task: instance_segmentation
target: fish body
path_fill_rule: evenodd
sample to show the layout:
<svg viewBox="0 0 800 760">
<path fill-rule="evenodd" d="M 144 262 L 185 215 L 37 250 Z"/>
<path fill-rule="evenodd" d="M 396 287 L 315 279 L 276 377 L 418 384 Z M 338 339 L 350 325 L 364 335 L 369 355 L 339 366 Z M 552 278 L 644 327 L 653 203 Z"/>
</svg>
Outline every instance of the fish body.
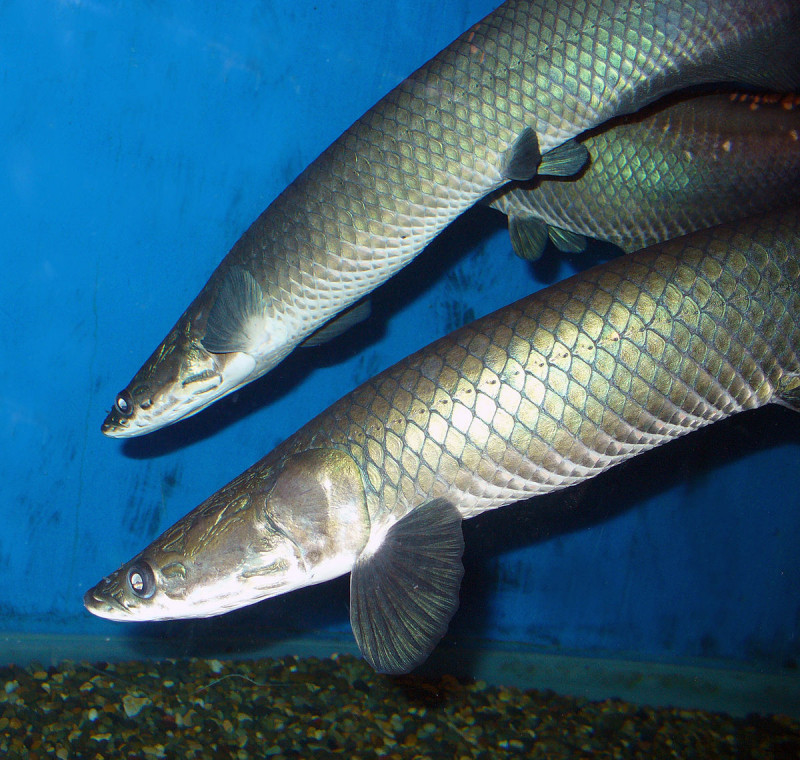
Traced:
<svg viewBox="0 0 800 760">
<path fill-rule="evenodd" d="M 351 621 L 357 642 L 368 661 L 381 672 L 405 672 L 421 662 L 441 638 L 458 603 L 463 544 L 460 521 L 490 509 L 576 484 L 640 453 L 733 414 L 774 402 L 800 407 L 800 210 L 796 209 L 717 227 L 619 258 L 547 288 L 468 325 L 424 348 L 352 391 L 165 532 L 160 538 L 85 595 L 85 605 L 95 614 L 120 621 L 209 616 L 351 571 Z"/>
<path fill-rule="evenodd" d="M 271 369 L 299 344 L 412 260 L 445 226 L 484 196 L 512 179 L 529 179 L 538 174 L 572 174 L 585 163 L 585 151 L 571 139 L 619 114 L 632 112 L 669 91 L 700 82 L 730 80 L 789 89 L 798 79 L 800 5 L 794 0 L 568 0 L 508 0 L 391 91 L 323 152 L 259 217 L 233 247 L 184 314 L 118 398 L 102 427 L 104 434 L 122 438 L 152 431 L 192 414 Z"/>
<path fill-rule="evenodd" d="M 608 241 L 629 252 L 698 230 L 762 213 L 800 201 L 800 100 L 795 96 L 759 96 L 747 94 L 714 94 L 682 100 L 666 107 L 651 108 L 601 127 L 580 139 L 590 156 L 590 162 L 581 176 L 564 181 L 546 180 L 505 186 L 487 201 L 508 216 L 514 250 L 525 259 L 537 260 L 550 236 L 557 247 L 569 253 L 584 249 L 587 237 Z"/>
</svg>

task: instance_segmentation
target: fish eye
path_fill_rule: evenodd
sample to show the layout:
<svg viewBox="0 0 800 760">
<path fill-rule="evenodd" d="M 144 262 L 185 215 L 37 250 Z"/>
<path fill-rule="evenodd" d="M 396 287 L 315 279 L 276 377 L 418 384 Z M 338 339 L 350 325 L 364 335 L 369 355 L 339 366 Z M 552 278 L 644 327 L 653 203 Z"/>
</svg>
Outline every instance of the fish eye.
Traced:
<svg viewBox="0 0 800 760">
<path fill-rule="evenodd" d="M 131 417 L 134 411 L 134 403 L 131 394 L 126 390 L 124 390 L 118 394 L 115 403 L 115 407 L 119 414 L 125 417 Z"/>
<path fill-rule="evenodd" d="M 156 587 L 155 576 L 152 569 L 149 564 L 142 562 L 134 565 L 128 570 L 127 577 L 128 586 L 134 595 L 142 599 L 147 599 L 153 596 Z"/>
</svg>

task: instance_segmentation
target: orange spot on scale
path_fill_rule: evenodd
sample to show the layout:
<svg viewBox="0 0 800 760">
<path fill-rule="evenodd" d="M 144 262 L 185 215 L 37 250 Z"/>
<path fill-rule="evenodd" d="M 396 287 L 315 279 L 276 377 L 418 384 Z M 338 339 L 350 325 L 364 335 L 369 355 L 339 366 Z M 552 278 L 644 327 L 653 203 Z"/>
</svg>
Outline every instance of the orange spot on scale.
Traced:
<svg viewBox="0 0 800 760">
<path fill-rule="evenodd" d="M 470 53 L 474 56 L 479 56 L 479 63 L 483 63 L 485 59 L 485 52 L 481 50 L 478 46 L 470 45 Z"/>
</svg>

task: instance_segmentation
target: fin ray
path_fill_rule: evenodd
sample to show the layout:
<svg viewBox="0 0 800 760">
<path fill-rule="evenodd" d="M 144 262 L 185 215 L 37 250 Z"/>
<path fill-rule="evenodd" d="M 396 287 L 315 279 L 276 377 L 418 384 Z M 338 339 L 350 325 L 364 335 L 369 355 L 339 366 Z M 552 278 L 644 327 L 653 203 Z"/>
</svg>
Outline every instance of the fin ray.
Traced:
<svg viewBox="0 0 800 760">
<path fill-rule="evenodd" d="M 586 250 L 587 244 L 586 236 L 564 229 L 551 226 L 548 229 L 549 237 L 558 250 L 564 253 L 580 253 Z"/>
<path fill-rule="evenodd" d="M 225 274 L 215 302 L 210 311 L 202 344 L 205 349 L 213 353 L 251 352 L 254 347 L 254 340 L 250 333 L 254 321 L 263 317 L 263 306 L 264 296 L 261 287 L 250 272 L 240 266 L 232 266 Z"/>
<path fill-rule="evenodd" d="M 800 412 L 800 371 L 787 371 L 785 375 L 779 383 L 773 400 L 777 403 L 796 412 Z"/>
<path fill-rule="evenodd" d="M 351 574 L 351 624 L 356 641 L 366 660 L 378 672 L 394 674 L 406 673 L 424 661 L 445 633 L 449 622 L 458 607 L 458 594 L 463 572 L 461 558 L 464 546 L 460 512 L 445 499 L 436 499 L 420 506 L 389 529 L 380 547 L 373 553 L 358 558 Z"/>
<path fill-rule="evenodd" d="M 370 298 L 365 298 L 341 312 L 314 332 L 299 345 L 303 348 L 317 347 L 338 337 L 352 327 L 368 319 L 371 314 L 371 302 Z"/>
<path fill-rule="evenodd" d="M 535 130 L 527 127 L 519 136 L 512 147 L 506 153 L 506 163 L 503 173 L 508 180 L 518 180 L 523 181 L 531 179 L 536 176 L 542 157 L 539 147 L 539 142 Z"/>
<path fill-rule="evenodd" d="M 590 155 L 586 147 L 573 138 L 542 155 L 538 170 L 539 175 L 544 175 L 565 177 L 574 175 L 581 171 L 588 162 Z"/>
<path fill-rule="evenodd" d="M 522 259 L 533 262 L 538 260 L 544 252 L 548 238 L 548 233 L 546 224 L 540 220 L 533 217 L 521 216 L 509 216 L 508 221 L 509 233 L 513 250 Z"/>
</svg>

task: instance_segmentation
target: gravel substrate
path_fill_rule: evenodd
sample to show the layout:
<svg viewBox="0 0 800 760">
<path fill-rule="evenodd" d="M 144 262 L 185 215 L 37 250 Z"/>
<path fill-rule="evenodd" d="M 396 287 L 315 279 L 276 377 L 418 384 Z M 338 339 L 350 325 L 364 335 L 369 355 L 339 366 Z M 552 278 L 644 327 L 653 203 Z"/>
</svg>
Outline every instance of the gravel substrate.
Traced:
<svg viewBox="0 0 800 760">
<path fill-rule="evenodd" d="M 559 696 L 553 693 L 488 686 L 483 682 L 463 683 L 448 677 L 433 681 L 411 676 L 396 678 L 377 676 L 359 659 L 342 655 L 324 659 L 292 657 L 252 661 L 191 660 L 86 664 L 65 662 L 58 667 L 0 667 L 0 758 L 110 758 L 212 758 L 219 760 L 256 757 L 277 760 L 314 757 L 447 759 L 542 758 L 682 758 L 797 760 L 800 756 L 800 722 L 781 716 L 750 716 L 744 720 L 700 711 L 643 708 L 617 700 L 593 701 Z"/>
</svg>

